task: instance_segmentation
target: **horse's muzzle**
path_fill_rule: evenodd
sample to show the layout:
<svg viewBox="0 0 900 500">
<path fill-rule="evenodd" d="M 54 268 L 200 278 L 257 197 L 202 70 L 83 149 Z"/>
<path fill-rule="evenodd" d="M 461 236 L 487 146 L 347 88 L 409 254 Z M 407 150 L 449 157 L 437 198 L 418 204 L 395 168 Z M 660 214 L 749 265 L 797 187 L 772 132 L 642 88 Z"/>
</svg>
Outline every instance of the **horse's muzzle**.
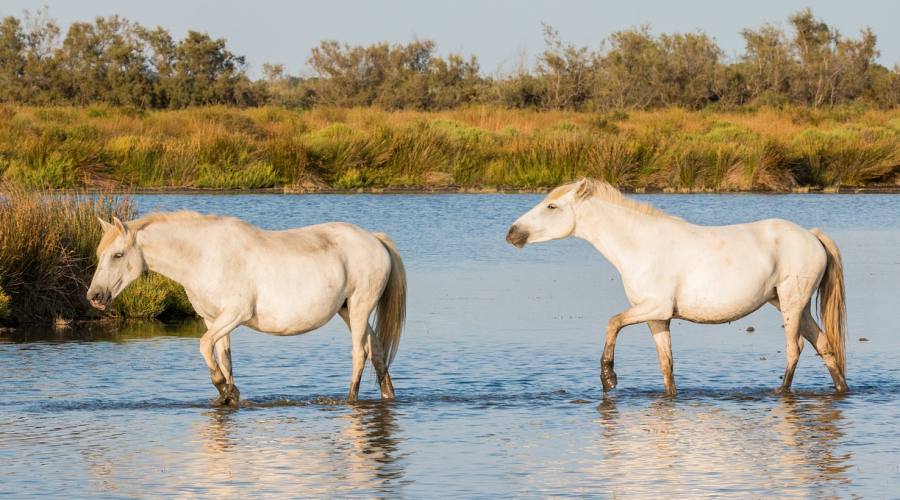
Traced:
<svg viewBox="0 0 900 500">
<path fill-rule="evenodd" d="M 506 240 L 507 242 L 519 248 L 524 247 L 527 242 L 529 235 L 529 233 L 520 229 L 517 225 L 512 225 L 507 233 Z"/>
<path fill-rule="evenodd" d="M 91 306 L 97 309 L 102 311 L 106 309 L 111 301 L 112 297 L 110 291 L 93 291 L 89 290 L 87 294 L 87 298 Z"/>
</svg>

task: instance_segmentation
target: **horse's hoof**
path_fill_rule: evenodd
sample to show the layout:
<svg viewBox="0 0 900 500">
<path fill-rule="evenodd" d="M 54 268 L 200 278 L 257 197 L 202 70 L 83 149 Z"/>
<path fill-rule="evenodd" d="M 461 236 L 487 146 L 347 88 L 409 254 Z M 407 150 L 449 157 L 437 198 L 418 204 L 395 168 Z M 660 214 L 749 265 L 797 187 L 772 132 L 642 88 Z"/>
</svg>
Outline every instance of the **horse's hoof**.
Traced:
<svg viewBox="0 0 900 500">
<path fill-rule="evenodd" d="M 601 377 L 601 381 L 603 386 L 604 391 L 609 391 L 613 389 L 617 386 L 617 376 L 612 370 L 602 373 Z"/>
<path fill-rule="evenodd" d="M 239 407 L 240 399 L 240 392 L 234 384 L 229 386 L 226 386 L 219 396 L 212 401 L 212 405 L 215 407 L 229 406 L 235 408 Z"/>
</svg>

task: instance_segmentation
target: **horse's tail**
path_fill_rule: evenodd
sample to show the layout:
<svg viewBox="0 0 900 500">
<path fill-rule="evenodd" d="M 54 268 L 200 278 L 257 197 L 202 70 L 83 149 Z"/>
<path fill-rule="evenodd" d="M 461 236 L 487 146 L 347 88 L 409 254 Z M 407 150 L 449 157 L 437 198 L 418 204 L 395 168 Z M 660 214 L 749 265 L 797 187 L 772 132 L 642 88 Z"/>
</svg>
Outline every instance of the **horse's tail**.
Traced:
<svg viewBox="0 0 900 500">
<path fill-rule="evenodd" d="M 836 362 L 837 368 L 842 376 L 845 376 L 845 342 L 847 333 L 845 293 L 842 259 L 839 249 L 832 239 L 819 230 L 814 228 L 810 231 L 817 237 L 825 249 L 827 256 L 826 268 L 818 289 L 818 311 L 823 323 L 824 332 L 833 352 Z"/>
<path fill-rule="evenodd" d="M 406 314 L 406 302 L 407 286 L 405 269 L 398 251 L 394 243 L 385 233 L 374 233 L 387 250 L 390 257 L 391 267 L 387 283 L 377 305 L 375 333 L 384 353 L 386 367 L 390 365 L 397 351 Z"/>
</svg>

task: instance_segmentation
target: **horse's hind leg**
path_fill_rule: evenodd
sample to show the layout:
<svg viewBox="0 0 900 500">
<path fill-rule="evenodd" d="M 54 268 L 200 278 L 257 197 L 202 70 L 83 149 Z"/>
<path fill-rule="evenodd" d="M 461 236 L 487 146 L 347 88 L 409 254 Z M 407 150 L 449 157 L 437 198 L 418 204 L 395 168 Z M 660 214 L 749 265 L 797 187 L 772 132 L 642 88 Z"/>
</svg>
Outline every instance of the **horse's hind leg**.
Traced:
<svg viewBox="0 0 900 500">
<path fill-rule="evenodd" d="M 800 332 L 814 347 L 822 359 L 832 378 L 835 389 L 839 394 L 847 391 L 847 387 L 845 378 L 838 369 L 837 364 L 830 345 L 825 335 L 821 330 L 815 321 L 811 313 L 809 306 L 807 306 L 800 319 Z"/>
<path fill-rule="evenodd" d="M 369 352 L 379 383 L 382 399 L 394 399 L 395 395 L 391 379 L 387 367 L 387 360 L 379 340 L 372 328 L 367 323 L 367 335 Z"/>
<path fill-rule="evenodd" d="M 342 318 L 346 322 L 351 333 L 352 351 L 352 367 L 351 380 L 347 400 L 351 402 L 356 401 L 358 397 L 359 388 L 365 365 L 366 360 L 368 356 L 368 336 L 370 328 L 368 324 L 368 314 L 363 315 L 358 312 L 361 308 L 358 305 L 351 308 L 347 307 L 342 308 L 339 313 Z"/>
<path fill-rule="evenodd" d="M 652 334 L 656 345 L 660 368 L 663 376 L 666 395 L 673 396 L 676 394 L 676 390 L 673 369 L 673 359 L 671 342 L 670 321 L 648 321 L 648 325 Z"/>
<path fill-rule="evenodd" d="M 782 384 L 776 392 L 783 393 L 789 392 L 800 355 L 804 346 L 803 339 L 800 334 L 801 319 L 804 310 L 793 308 L 789 310 L 782 310 L 786 342 L 786 366 L 783 378 Z"/>
<path fill-rule="evenodd" d="M 365 354 L 371 359 L 374 370 L 375 369 L 381 392 L 382 399 L 393 399 L 395 396 L 391 378 L 387 370 L 387 361 L 385 357 L 380 344 L 374 331 L 368 321 L 366 323 L 366 347 Z M 352 331 L 349 310 L 345 307 L 338 312 Z"/>
</svg>

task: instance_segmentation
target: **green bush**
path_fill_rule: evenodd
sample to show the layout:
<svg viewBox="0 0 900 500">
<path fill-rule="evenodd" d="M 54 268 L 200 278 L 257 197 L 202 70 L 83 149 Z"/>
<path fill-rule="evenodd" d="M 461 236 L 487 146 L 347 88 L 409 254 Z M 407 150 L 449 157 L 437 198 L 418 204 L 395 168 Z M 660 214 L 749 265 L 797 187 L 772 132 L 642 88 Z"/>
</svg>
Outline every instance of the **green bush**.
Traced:
<svg viewBox="0 0 900 500">
<path fill-rule="evenodd" d="M 195 314 L 193 309 L 182 286 L 163 276 L 153 272 L 149 272 L 142 276 L 123 291 L 115 301 L 114 308 L 119 315 L 126 318 L 167 319 L 187 317 Z"/>
<path fill-rule="evenodd" d="M 278 174 L 270 164 L 259 162 L 255 162 L 243 167 L 227 167 L 220 169 L 210 165 L 205 165 L 201 167 L 199 176 L 195 183 L 195 187 L 218 189 L 258 189 L 275 187 L 284 184 Z"/>
</svg>

